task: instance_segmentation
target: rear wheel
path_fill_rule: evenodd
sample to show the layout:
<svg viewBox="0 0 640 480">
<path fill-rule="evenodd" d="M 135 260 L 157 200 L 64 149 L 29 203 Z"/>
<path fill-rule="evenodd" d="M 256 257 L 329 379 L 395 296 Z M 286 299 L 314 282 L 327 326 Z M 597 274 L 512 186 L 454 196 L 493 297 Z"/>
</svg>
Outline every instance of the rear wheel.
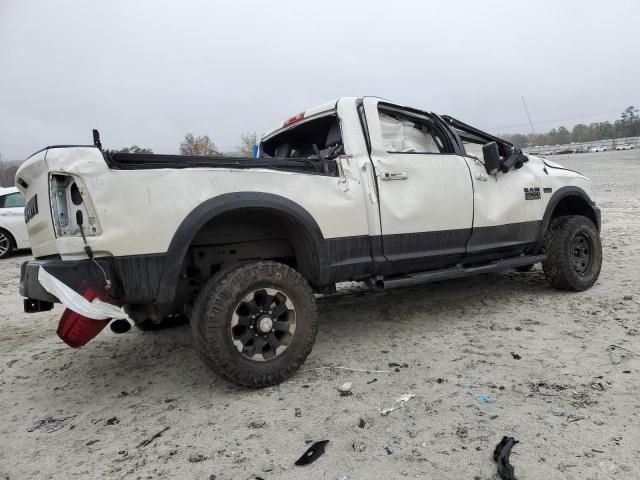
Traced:
<svg viewBox="0 0 640 480">
<path fill-rule="evenodd" d="M 298 370 L 311 351 L 317 332 L 317 313 L 314 295 L 307 281 L 297 272 L 286 265 L 270 261 L 241 264 L 209 279 L 195 302 L 191 322 L 192 333 L 198 354 L 213 371 L 235 383 L 250 387 L 262 387 L 280 383 Z"/>
<path fill-rule="evenodd" d="M 2 259 L 10 256 L 13 251 L 15 247 L 15 242 L 13 238 L 9 232 L 3 229 L 0 229 L 0 259 Z"/>
<path fill-rule="evenodd" d="M 592 221 L 584 216 L 564 216 L 553 219 L 545 236 L 545 251 L 547 258 L 542 264 L 546 278 L 553 287 L 561 290 L 576 291 L 583 291 L 591 287 L 597 280 L 600 272 L 602 260 L 602 250 L 599 233 Z"/>
</svg>

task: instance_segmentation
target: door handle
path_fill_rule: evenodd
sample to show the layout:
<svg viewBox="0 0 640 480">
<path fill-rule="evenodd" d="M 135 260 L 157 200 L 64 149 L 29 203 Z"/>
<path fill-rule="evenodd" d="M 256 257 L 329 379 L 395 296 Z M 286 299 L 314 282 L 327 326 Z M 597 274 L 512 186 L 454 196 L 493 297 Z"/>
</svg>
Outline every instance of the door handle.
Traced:
<svg viewBox="0 0 640 480">
<path fill-rule="evenodd" d="M 480 181 L 487 181 L 489 177 L 482 173 L 476 173 L 476 179 Z"/>
<path fill-rule="evenodd" d="M 408 174 L 405 172 L 381 172 L 381 178 L 383 181 L 398 180 L 404 180 L 408 179 Z"/>
</svg>

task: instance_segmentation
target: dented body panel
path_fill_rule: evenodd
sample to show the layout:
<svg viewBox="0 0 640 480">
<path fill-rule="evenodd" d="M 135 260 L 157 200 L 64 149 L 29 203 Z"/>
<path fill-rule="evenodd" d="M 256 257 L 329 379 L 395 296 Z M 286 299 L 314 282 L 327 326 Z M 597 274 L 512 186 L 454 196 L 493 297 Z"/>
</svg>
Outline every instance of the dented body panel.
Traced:
<svg viewBox="0 0 640 480">
<path fill-rule="evenodd" d="M 116 155 L 94 146 L 48 147 L 27 160 L 17 172 L 16 183 L 28 202 L 37 202 L 38 210 L 26 224 L 36 260 L 23 266 L 21 293 L 28 298 L 47 302 L 56 300 L 37 284 L 38 269 L 42 267 L 76 292 L 86 279 L 111 299 L 146 311 L 152 306 L 166 315 L 180 310 L 212 274 L 231 263 L 253 259 L 277 259 L 298 269 L 318 291 L 339 281 L 374 279 L 528 256 L 539 259 L 543 234 L 556 209 L 579 208 L 599 226 L 599 211 L 590 198 L 590 181 L 583 176 L 532 156 L 492 175 L 488 174 L 481 152 L 438 116 L 373 97 L 355 98 L 345 97 L 299 114 L 262 136 L 260 158 L 188 157 L 165 155 Z M 502 152 L 512 151 L 510 144 L 501 141 Z"/>
</svg>

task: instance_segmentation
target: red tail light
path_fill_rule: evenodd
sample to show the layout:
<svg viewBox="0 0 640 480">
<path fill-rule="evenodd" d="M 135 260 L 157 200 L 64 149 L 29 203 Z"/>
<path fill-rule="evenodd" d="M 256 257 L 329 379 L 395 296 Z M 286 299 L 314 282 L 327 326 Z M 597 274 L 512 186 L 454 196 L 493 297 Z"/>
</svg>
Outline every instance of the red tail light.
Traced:
<svg viewBox="0 0 640 480">
<path fill-rule="evenodd" d="M 284 122 L 283 127 L 294 123 L 304 118 L 305 114 L 306 113 L 302 112 L 298 114 L 289 118 L 289 119 Z"/>
<path fill-rule="evenodd" d="M 78 348 L 83 346 L 91 340 L 103 329 L 109 324 L 110 319 L 102 320 L 96 320 L 85 317 L 67 308 L 63 313 L 60 319 L 57 331 L 58 336 L 68 345 L 73 348 Z M 90 301 L 101 297 L 100 292 L 88 286 L 82 286 L 81 291 L 83 297 Z"/>
</svg>

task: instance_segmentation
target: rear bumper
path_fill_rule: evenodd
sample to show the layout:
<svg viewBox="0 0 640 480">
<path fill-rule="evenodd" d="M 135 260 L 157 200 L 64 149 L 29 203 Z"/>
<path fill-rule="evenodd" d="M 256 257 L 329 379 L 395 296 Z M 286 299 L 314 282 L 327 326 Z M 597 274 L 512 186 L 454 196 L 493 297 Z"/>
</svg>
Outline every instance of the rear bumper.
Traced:
<svg viewBox="0 0 640 480">
<path fill-rule="evenodd" d="M 24 262 L 21 267 L 20 294 L 28 299 L 25 303 L 25 311 L 40 311 L 50 309 L 50 303 L 59 303 L 58 299 L 46 291 L 38 281 L 39 268 L 43 268 L 50 274 L 78 293 L 85 284 L 102 293 L 105 298 L 124 304 L 150 304 L 155 302 L 160 281 L 160 276 L 164 255 L 143 255 L 123 257 L 107 257 L 95 258 L 102 270 L 91 259 L 75 260 L 61 260 L 57 259 L 35 260 Z M 113 288 L 105 289 L 106 282 L 105 275 L 111 282 Z M 47 308 L 38 308 L 40 301 Z M 27 309 L 27 303 L 32 307 Z"/>
</svg>

